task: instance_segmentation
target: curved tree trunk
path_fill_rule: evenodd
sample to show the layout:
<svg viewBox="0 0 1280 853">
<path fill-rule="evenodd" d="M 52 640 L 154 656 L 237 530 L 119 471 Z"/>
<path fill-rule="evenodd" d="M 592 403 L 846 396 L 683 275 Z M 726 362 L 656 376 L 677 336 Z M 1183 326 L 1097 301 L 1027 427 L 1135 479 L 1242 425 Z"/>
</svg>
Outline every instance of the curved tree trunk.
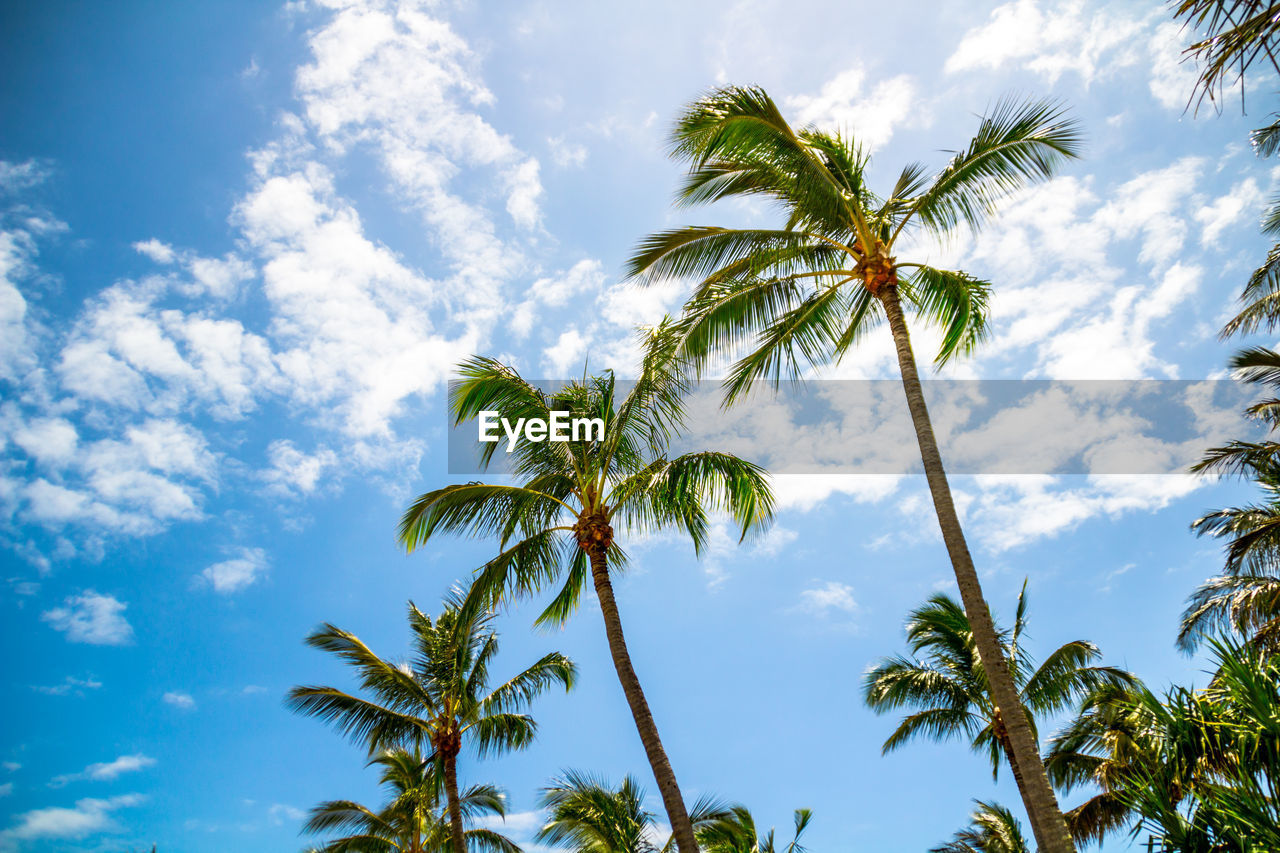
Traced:
<svg viewBox="0 0 1280 853">
<path fill-rule="evenodd" d="M 461 811 L 456 769 L 456 754 L 443 756 L 443 764 L 445 789 L 453 846 L 453 853 L 466 853 L 466 844 Z"/>
<path fill-rule="evenodd" d="M 608 571 L 605 551 L 601 548 L 592 548 L 588 551 L 594 585 L 603 615 L 610 653 L 663 801 L 679 853 L 699 853 L 691 821 L 689 817 L 673 771 L 659 737 L 656 726 L 629 656 Z"/>
<path fill-rule="evenodd" d="M 1010 743 L 1009 755 L 1018 763 L 1026 786 L 1021 792 L 1040 853 L 1074 853 L 1074 845 L 1051 786 L 1002 650 L 956 511 L 925 402 L 896 285 L 891 284 L 880 288 L 877 294 L 884 307 L 892 333 L 909 410 L 917 436 L 923 465 L 941 531 L 952 565 L 963 604 L 974 634 L 977 650 L 987 676 L 994 704 L 1003 710 Z"/>
</svg>

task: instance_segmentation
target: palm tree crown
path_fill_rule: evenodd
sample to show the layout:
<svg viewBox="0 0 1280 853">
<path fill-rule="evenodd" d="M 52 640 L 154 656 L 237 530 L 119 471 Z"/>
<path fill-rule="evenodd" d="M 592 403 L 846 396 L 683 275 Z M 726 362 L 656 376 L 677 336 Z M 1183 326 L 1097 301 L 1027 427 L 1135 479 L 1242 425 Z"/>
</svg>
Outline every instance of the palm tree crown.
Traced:
<svg viewBox="0 0 1280 853">
<path fill-rule="evenodd" d="M 1260 441 L 1235 440 L 1211 449 L 1192 470 L 1199 473 L 1229 474 L 1254 481 L 1264 494 L 1261 502 L 1215 510 L 1196 520 L 1191 526 L 1197 535 L 1226 539 L 1224 574 L 1210 578 L 1191 594 L 1179 628 L 1178 645 L 1185 651 L 1193 651 L 1205 636 L 1219 630 L 1230 630 L 1264 648 L 1280 650 L 1280 443 L 1269 437 Z M 1273 434 L 1280 422 L 1280 354 L 1266 348 L 1251 348 L 1240 352 L 1229 362 L 1239 379 L 1268 387 L 1265 397 L 1245 410 L 1246 415 L 1266 425 Z"/>
<path fill-rule="evenodd" d="M 681 853 L 697 853 L 693 829 L 627 649 L 610 576 L 626 562 L 615 538 L 615 529 L 638 535 L 671 527 L 685 532 L 699 552 L 707 541 L 710 512 L 725 511 L 738 523 L 744 537 L 771 520 L 772 497 L 763 469 L 729 454 L 708 451 L 668 457 L 669 436 L 681 426 L 687 383 L 671 326 L 665 323 L 648 334 L 639 377 L 623 395 L 611 373 L 572 382 L 550 394 L 533 386 L 512 369 L 490 358 L 475 357 L 460 366 L 461 379 L 450 387 L 450 405 L 457 424 L 476 417 L 483 411 L 498 411 L 507 419 L 551 419 L 553 412 L 604 421 L 603 437 L 567 442 L 518 442 L 507 455 L 517 485 L 473 483 L 446 486 L 420 496 L 403 515 L 400 540 L 412 551 L 440 532 L 498 539 L 500 553 L 477 572 L 470 596 L 473 608 L 532 594 L 558 582 L 559 588 L 537 622 L 560 623 L 574 611 L 589 576 L 600 604 L 611 655 L 656 780 Z M 488 466 L 498 444 L 483 444 L 481 462 Z"/>
<path fill-rule="evenodd" d="M 523 748 L 533 740 L 537 724 L 523 711 L 538 694 L 557 682 L 568 690 L 575 680 L 575 665 L 561 653 L 552 652 L 493 690 L 488 690 L 489 667 L 498 651 L 497 635 L 486 627 L 493 614 L 467 615 L 461 607 L 462 598 L 455 592 L 435 621 L 410 602 L 407 614 L 413 636 L 413 655 L 401 664 L 379 657 L 353 634 L 326 623 L 306 639 L 308 645 L 331 653 L 357 670 L 361 688 L 372 697 L 366 699 L 329 686 L 297 686 L 289 692 L 286 705 L 297 712 L 326 721 L 373 753 L 390 748 L 429 749 L 428 760 L 438 763 L 448 802 L 454 849 L 465 850 L 456 768 L 463 742 L 472 744 L 479 755 Z"/>
<path fill-rule="evenodd" d="M 313 808 L 303 831 L 312 834 L 343 832 L 348 834 L 310 849 L 310 853 L 452 853 L 452 840 L 448 814 L 442 803 L 443 784 L 436 764 L 412 750 L 393 749 L 376 756 L 369 763 L 381 767 L 381 781 L 389 797 L 387 804 L 377 812 L 357 802 L 346 800 L 327 801 Z M 460 793 L 460 807 L 465 820 L 470 821 L 486 815 L 504 816 L 506 812 L 506 800 L 501 791 L 490 785 L 473 785 Z M 469 848 L 492 853 L 520 853 L 520 848 L 508 838 L 487 828 L 477 827 L 466 830 L 465 835 Z"/>
<path fill-rule="evenodd" d="M 617 788 L 592 775 L 570 770 L 543 790 L 539 805 L 548 811 L 548 821 L 537 834 L 537 841 L 569 849 L 577 853 L 658 853 L 656 820 L 653 813 L 644 808 L 645 792 L 634 777 L 627 775 Z M 710 822 L 726 817 L 730 813 L 714 799 L 703 797 L 690 809 L 690 818 L 699 836 Z"/>
<path fill-rule="evenodd" d="M 966 738 L 974 750 L 988 754 L 994 777 L 1006 760 L 1017 778 L 1023 773 L 1009 744 L 1007 717 L 992 697 L 986 672 L 977 654 L 973 632 L 963 608 L 947 594 L 936 594 L 909 615 L 906 629 L 912 657 L 898 656 L 887 658 L 868 671 L 864 683 L 866 703 L 879 714 L 900 708 L 913 708 L 883 745 L 886 753 L 920 737 L 935 739 Z M 1018 600 L 1013 629 L 1000 634 L 1031 732 L 1037 732 L 1036 717 L 1059 713 L 1101 687 L 1129 687 L 1136 683 L 1133 676 L 1117 668 L 1093 665 L 1102 656 L 1096 645 L 1080 639 L 1058 647 L 1038 667 L 1021 643 L 1026 621 L 1025 582 Z"/>
</svg>

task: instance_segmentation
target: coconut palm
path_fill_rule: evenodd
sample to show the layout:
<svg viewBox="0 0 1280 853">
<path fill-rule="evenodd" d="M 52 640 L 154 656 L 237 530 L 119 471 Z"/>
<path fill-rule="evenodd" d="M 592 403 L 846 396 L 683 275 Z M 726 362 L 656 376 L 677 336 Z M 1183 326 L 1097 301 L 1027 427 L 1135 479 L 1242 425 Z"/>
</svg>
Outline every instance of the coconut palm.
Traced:
<svg viewBox="0 0 1280 853">
<path fill-rule="evenodd" d="M 736 805 L 729 808 L 726 814 L 709 821 L 699 829 L 698 838 L 705 853 L 778 853 L 775 843 L 775 833 L 772 827 L 764 836 L 758 833 L 753 814 L 744 806 Z M 810 809 L 795 809 L 793 839 L 779 853 L 805 853 L 806 848 L 800 844 L 800 838 L 813 817 Z"/>
<path fill-rule="evenodd" d="M 413 637 L 413 655 L 402 663 L 380 657 L 353 634 L 326 623 L 305 639 L 308 645 L 333 654 L 356 670 L 367 699 L 329 686 L 297 686 L 290 691 L 285 704 L 294 711 L 323 720 L 368 749 L 371 755 L 389 748 L 430 749 L 427 759 L 437 764 L 446 799 L 453 851 L 466 851 L 462 803 L 457 776 L 458 757 L 465 743 L 472 745 L 479 756 L 524 748 L 536 734 L 535 720 L 523 711 L 535 697 L 555 683 L 570 689 L 576 672 L 573 662 L 554 651 L 494 689 L 487 691 L 490 666 L 499 648 L 496 634 L 488 628 L 492 613 L 463 613 L 461 595 L 454 591 L 435 620 L 409 602 L 408 617 Z"/>
<path fill-rule="evenodd" d="M 697 853 L 694 830 L 627 648 L 611 578 L 626 562 L 614 532 L 641 535 L 672 527 L 687 533 L 699 553 L 707 541 L 710 511 L 729 512 L 745 535 L 770 521 L 772 498 L 763 469 L 729 454 L 703 451 L 669 458 L 666 452 L 670 435 L 682 424 L 682 400 L 687 387 L 682 365 L 673 353 L 674 337 L 669 324 L 647 333 L 645 354 L 638 379 L 621 395 L 612 373 L 586 378 L 548 394 L 527 382 L 515 370 L 492 359 L 475 357 L 460 366 L 460 380 L 451 384 L 450 405 L 456 424 L 477 417 L 481 411 L 500 411 L 505 418 L 550 419 L 552 412 L 565 412 L 569 418 L 601 418 L 604 435 L 572 442 L 518 442 L 505 456 L 518 483 L 511 485 L 472 483 L 448 486 L 421 495 L 406 512 L 400 525 L 400 539 L 411 552 L 440 532 L 499 538 L 501 553 L 478 571 L 472 585 L 472 600 L 484 605 L 529 595 L 558 583 L 560 588 L 536 622 L 560 624 L 574 611 L 589 576 L 599 601 L 611 656 L 681 853 Z M 498 444 L 484 444 L 481 463 L 488 467 Z"/>
<path fill-rule="evenodd" d="M 867 672 L 864 681 L 864 699 L 877 714 L 904 708 L 912 709 L 882 746 L 886 754 L 920 737 L 938 740 L 961 738 L 968 740 L 974 750 L 988 755 L 994 778 L 1003 762 L 1007 762 L 1021 791 L 1025 787 L 1026 769 L 1010 746 L 1010 717 L 993 698 L 987 673 L 976 651 L 974 633 L 962 606 L 947 594 L 939 593 L 911 612 L 906 625 L 911 656 L 887 657 Z M 1082 639 L 1064 644 L 1049 655 L 1038 667 L 1021 643 L 1026 620 L 1025 582 L 1017 604 L 1013 629 L 999 634 L 1019 696 L 1026 724 L 1035 737 L 1037 717 L 1060 713 L 1100 686 L 1134 684 L 1133 676 L 1119 669 L 1094 664 L 1102 655 L 1095 645 Z"/>
<path fill-rule="evenodd" d="M 577 853 L 658 853 L 656 842 L 657 828 L 653 813 L 644 808 L 645 792 L 634 777 L 627 775 L 617 789 L 595 776 L 570 770 L 542 791 L 540 805 L 549 812 L 548 822 L 538 831 L 537 841 L 566 848 Z M 690 819 L 699 835 L 707 823 L 727 816 L 727 810 L 712 799 L 703 797 L 690 809 Z"/>
<path fill-rule="evenodd" d="M 1066 818 L 1076 841 L 1102 843 L 1105 837 L 1128 826 L 1136 815 L 1124 792 L 1127 780 L 1156 766 L 1158 758 L 1152 730 L 1155 721 L 1136 701 L 1143 688 L 1136 680 L 1132 686 L 1105 684 L 1094 689 L 1084 698 L 1075 717 L 1050 738 L 1045 763 L 1050 781 L 1067 795 L 1084 786 L 1097 786 L 1098 792 L 1066 813 Z M 1162 790 L 1161 795 L 1175 802 L 1181 795 L 1176 786 Z"/>
<path fill-rule="evenodd" d="M 1252 480 L 1262 490 L 1262 501 L 1244 506 L 1224 508 L 1206 514 L 1191 525 L 1197 535 L 1226 539 L 1224 574 L 1209 579 L 1192 594 L 1183 615 L 1178 636 L 1178 645 L 1186 651 L 1193 651 L 1205 635 L 1228 629 L 1266 649 L 1280 650 L 1280 443 L 1269 437 L 1261 441 L 1233 441 L 1210 450 L 1192 470 L 1199 473 L 1228 474 Z M 1273 434 L 1280 422 L 1280 354 L 1263 348 L 1251 348 L 1238 353 L 1230 362 L 1236 376 L 1244 381 L 1268 386 L 1268 394 L 1244 411 L 1247 416 L 1267 425 Z"/>
<path fill-rule="evenodd" d="M 929 853 L 1032 853 L 1022 832 L 1020 823 L 1008 808 L 994 803 L 975 801 L 977 807 L 971 817 L 971 827 L 956 832 L 952 841 L 931 849 Z"/>
<path fill-rule="evenodd" d="M 436 763 L 411 750 L 393 748 L 377 756 L 368 763 L 381 767 L 381 782 L 389 797 L 388 804 L 376 811 L 351 800 L 327 801 L 313 808 L 303 831 L 312 834 L 325 834 L 337 831 L 347 834 L 310 849 L 311 853 L 451 853 L 453 845 L 450 819 L 441 802 L 443 787 Z M 464 820 L 469 822 L 486 815 L 505 816 L 507 803 L 501 791 L 490 785 L 474 785 L 460 792 L 459 804 Z M 520 847 L 506 837 L 485 827 L 472 827 L 464 832 L 469 848 L 490 853 L 520 853 Z"/>
<path fill-rule="evenodd" d="M 903 309 L 904 302 L 922 321 L 942 328 L 938 364 L 972 351 L 986 336 L 989 283 L 961 271 L 940 269 L 918 260 L 900 260 L 894 255 L 912 235 L 936 236 L 979 226 L 1002 198 L 1031 183 L 1051 177 L 1061 162 L 1077 155 L 1081 138 L 1076 124 L 1055 103 L 1002 101 L 981 121 L 976 136 L 935 175 L 919 163 L 907 166 L 884 198 L 866 185 L 869 157 L 850 135 L 791 129 L 770 97 L 758 88 L 721 88 L 692 104 L 678 120 L 671 140 L 674 155 L 692 164 L 678 197 L 683 204 L 700 204 L 734 196 L 761 196 L 782 206 L 782 222 L 775 228 L 686 227 L 654 234 L 641 241 L 628 270 L 643 281 L 693 275 L 700 279 L 684 308 L 679 351 L 696 366 L 715 354 L 747 352 L 731 366 L 726 380 L 727 402 L 746 394 L 754 379 L 801 375 L 808 366 L 838 361 L 878 320 L 887 319 L 931 495 L 946 546 L 997 704 L 1009 712 L 1011 745 L 1026 773 L 1024 799 L 1039 846 L 1046 853 L 1073 849 L 1030 731 L 1017 711 L 1018 701 L 957 515 L 926 406 Z"/>
</svg>

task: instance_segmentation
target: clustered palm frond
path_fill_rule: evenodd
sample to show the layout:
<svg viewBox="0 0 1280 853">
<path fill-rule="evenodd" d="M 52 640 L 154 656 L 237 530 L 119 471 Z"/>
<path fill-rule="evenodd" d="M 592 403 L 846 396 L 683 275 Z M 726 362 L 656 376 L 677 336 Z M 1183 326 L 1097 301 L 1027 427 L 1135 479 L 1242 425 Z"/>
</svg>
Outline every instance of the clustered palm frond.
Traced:
<svg viewBox="0 0 1280 853">
<path fill-rule="evenodd" d="M 452 850 L 451 830 L 443 793 L 443 784 L 435 763 L 410 750 L 393 749 L 376 756 L 369 765 L 381 767 L 381 781 L 389 797 L 387 804 L 377 811 L 351 800 L 326 801 L 313 808 L 302 830 L 308 834 L 345 833 L 310 849 L 310 853 L 447 853 Z M 473 785 L 460 793 L 460 805 L 464 820 L 470 823 L 489 815 L 500 817 L 506 815 L 506 798 L 499 789 L 490 785 Z M 474 826 L 465 832 L 468 848 L 486 853 L 520 853 L 520 847 L 506 836 L 487 828 Z"/>
<path fill-rule="evenodd" d="M 487 627 L 493 614 L 464 610 L 462 593 L 454 591 L 435 620 L 410 602 L 407 613 L 413 638 L 413 654 L 401 663 L 380 657 L 355 635 L 327 623 L 307 637 L 308 645 L 332 654 L 355 669 L 365 698 L 331 686 L 297 686 L 289 692 L 286 702 L 293 711 L 325 721 L 373 754 L 388 750 L 408 750 L 392 754 L 401 757 L 426 752 L 424 761 L 434 766 L 432 782 L 443 786 L 454 850 L 465 850 L 464 811 L 457 781 L 457 759 L 464 745 L 470 744 L 479 756 L 527 747 L 536 733 L 536 722 L 524 711 L 538 694 L 557 683 L 569 690 L 577 674 L 573 662 L 554 651 L 494 689 L 488 690 L 489 668 L 499 648 L 496 634 Z M 410 777 L 402 766 L 402 777 L 391 777 L 391 784 Z M 385 774 L 397 768 L 384 763 Z"/>
<path fill-rule="evenodd" d="M 1021 824 L 1008 808 L 995 803 L 976 801 L 976 808 L 971 817 L 971 824 L 968 828 L 957 831 L 951 841 L 931 849 L 929 853 L 1031 853 L 1030 846 L 1022 831 Z"/>
<path fill-rule="evenodd" d="M 1192 471 L 1243 477 L 1255 483 L 1263 493 L 1261 502 L 1216 510 L 1196 520 L 1191 526 L 1197 535 L 1226 539 L 1224 574 L 1207 579 L 1191 596 L 1183 614 L 1177 642 L 1185 651 L 1193 651 L 1203 638 L 1219 631 L 1230 631 L 1265 648 L 1280 650 L 1280 443 L 1269 437 L 1260 441 L 1235 440 L 1209 450 Z M 1239 353 L 1230 364 L 1240 379 L 1268 387 L 1268 395 L 1245 410 L 1248 416 L 1266 425 L 1272 434 L 1280 423 L 1280 400 L 1276 399 L 1280 383 L 1280 354 L 1263 348 L 1252 348 Z"/>
<path fill-rule="evenodd" d="M 1002 764 L 1011 761 L 1004 717 L 992 699 L 984 668 L 977 654 L 972 629 L 962 607 L 946 593 L 938 593 L 908 615 L 907 637 L 912 656 L 891 656 L 869 669 L 864 679 L 864 699 L 877 714 L 903 708 L 918 709 L 904 717 L 882 747 L 886 754 L 919 737 L 934 740 L 961 738 L 968 740 L 974 750 L 987 754 L 995 778 Z M 1137 682 L 1131 674 L 1119 669 L 1095 664 L 1102 655 L 1096 645 L 1082 640 L 1067 643 L 1054 650 L 1038 667 L 1021 642 L 1026 622 L 1025 584 L 1019 596 L 1013 629 L 1000 634 L 1031 728 L 1036 731 L 1036 717 L 1060 713 L 1099 688 L 1124 688 Z"/>
<path fill-rule="evenodd" d="M 551 393 L 543 391 L 497 360 L 477 356 L 462 364 L 449 401 L 456 424 L 461 424 L 486 411 L 500 411 L 506 419 L 549 419 L 555 411 L 572 418 L 601 418 L 605 424 L 603 441 L 518 442 L 505 458 L 516 485 L 473 483 L 451 485 L 421 495 L 402 516 L 400 539 L 411 551 L 442 532 L 497 540 L 500 552 L 478 571 L 471 588 L 471 602 L 478 607 L 534 595 L 559 579 L 563 585 L 534 624 L 560 624 L 574 612 L 590 573 L 588 544 L 600 542 L 614 571 L 625 566 L 626 554 L 615 542 L 613 528 L 640 536 L 673 527 L 688 535 L 699 553 L 706 546 L 712 512 L 727 512 L 746 534 L 763 528 L 771 519 L 772 497 L 764 470 L 730 454 L 708 451 L 668 457 L 670 437 L 683 425 L 683 399 L 689 383 L 670 347 L 674 341 L 671 325 L 663 325 L 646 336 L 646 354 L 639 378 L 624 390 L 610 372 L 569 383 Z M 481 449 L 481 464 L 490 465 L 499 444 L 487 443 Z"/>
<path fill-rule="evenodd" d="M 1139 819 L 1135 832 L 1144 829 L 1163 837 L 1166 849 L 1178 851 L 1280 850 L 1280 714 L 1280 661 L 1258 648 L 1216 640 L 1211 645 L 1216 668 L 1210 684 L 1201 690 L 1174 686 L 1162 698 L 1144 690 L 1138 692 L 1129 707 L 1148 722 L 1143 736 L 1153 760 L 1137 762 L 1118 773 L 1115 794 Z"/>
<path fill-rule="evenodd" d="M 698 205 L 737 195 L 760 195 L 780 205 L 784 218 L 783 227 L 750 229 L 692 226 L 655 233 L 638 244 L 628 271 L 645 281 L 696 275 L 700 280 L 686 304 L 680 326 L 680 349 L 697 368 L 713 354 L 750 350 L 734 364 L 725 385 L 730 400 L 744 393 L 755 379 L 800 375 L 808 365 L 837 361 L 885 314 L 881 300 L 890 284 L 924 321 L 943 328 L 938 363 L 971 352 L 986 336 L 989 283 L 966 273 L 893 257 L 898 240 L 916 230 L 943 235 L 962 225 L 978 227 L 999 201 L 1026 184 L 1049 177 L 1063 159 L 1076 156 L 1081 141 L 1077 127 L 1054 102 L 999 101 L 983 120 L 972 142 L 932 176 L 922 163 L 908 164 L 886 196 L 876 195 L 864 181 L 870 159 L 853 136 L 807 128 L 794 132 L 767 93 L 755 88 L 725 88 L 696 101 L 680 119 L 673 134 L 672 153 L 692 165 L 677 198 L 682 205 Z"/>
</svg>

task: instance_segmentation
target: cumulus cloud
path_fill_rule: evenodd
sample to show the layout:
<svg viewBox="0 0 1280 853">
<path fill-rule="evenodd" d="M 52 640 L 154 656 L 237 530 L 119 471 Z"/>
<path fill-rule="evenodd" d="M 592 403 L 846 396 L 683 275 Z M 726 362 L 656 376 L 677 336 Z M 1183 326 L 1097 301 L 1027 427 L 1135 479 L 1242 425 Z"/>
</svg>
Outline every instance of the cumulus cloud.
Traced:
<svg viewBox="0 0 1280 853">
<path fill-rule="evenodd" d="M 816 615 L 825 615 L 835 611 L 850 614 L 857 612 L 859 606 L 853 594 L 853 588 L 849 585 L 835 581 L 828 582 L 802 590 L 800 594 L 800 609 Z"/>
<path fill-rule="evenodd" d="M 128 755 L 123 755 L 112 761 L 90 764 L 84 770 L 74 774 L 61 775 L 53 778 L 49 783 L 51 787 L 60 787 L 75 781 L 111 781 L 126 773 L 136 772 L 156 764 L 156 760 L 142 753 Z"/>
<path fill-rule="evenodd" d="M 163 694 L 162 699 L 165 703 L 182 710 L 193 710 L 197 704 L 193 697 L 188 693 L 179 691 L 168 691 Z"/>
<path fill-rule="evenodd" d="M 127 794 L 104 799 L 87 798 L 76 801 L 74 807 L 48 807 L 17 814 L 15 826 L 2 832 L 0 836 L 23 841 L 41 839 L 81 839 L 93 833 L 106 831 L 116 828 L 110 814 L 118 809 L 139 805 L 145 799 L 139 794 Z"/>
<path fill-rule="evenodd" d="M 916 85 L 910 76 L 901 74 L 866 87 L 866 73 L 862 67 L 855 66 L 840 73 L 824 84 L 817 95 L 797 95 L 786 98 L 784 104 L 795 113 L 796 124 L 812 124 L 822 128 L 849 134 L 868 151 L 878 148 L 890 141 L 896 127 L 903 124 L 919 112 L 915 105 Z"/>
<path fill-rule="evenodd" d="M 82 678 L 67 676 L 62 683 L 54 685 L 33 685 L 32 689 L 36 691 L 47 695 L 62 696 L 74 693 L 78 695 L 87 690 L 96 690 L 103 686 L 102 682 L 92 677 Z"/>
<path fill-rule="evenodd" d="M 268 563 L 265 551 L 260 548 L 241 548 L 239 556 L 210 565 L 201 572 L 201 576 L 217 593 L 228 594 L 240 591 L 255 583 L 267 571 Z"/>
<path fill-rule="evenodd" d="M 100 594 L 92 590 L 87 590 L 79 594 L 68 597 L 62 606 L 44 612 L 41 618 L 55 629 L 66 634 L 68 641 L 98 645 L 125 645 L 133 640 L 133 629 L 123 615 L 128 605 L 111 596 Z"/>
</svg>

